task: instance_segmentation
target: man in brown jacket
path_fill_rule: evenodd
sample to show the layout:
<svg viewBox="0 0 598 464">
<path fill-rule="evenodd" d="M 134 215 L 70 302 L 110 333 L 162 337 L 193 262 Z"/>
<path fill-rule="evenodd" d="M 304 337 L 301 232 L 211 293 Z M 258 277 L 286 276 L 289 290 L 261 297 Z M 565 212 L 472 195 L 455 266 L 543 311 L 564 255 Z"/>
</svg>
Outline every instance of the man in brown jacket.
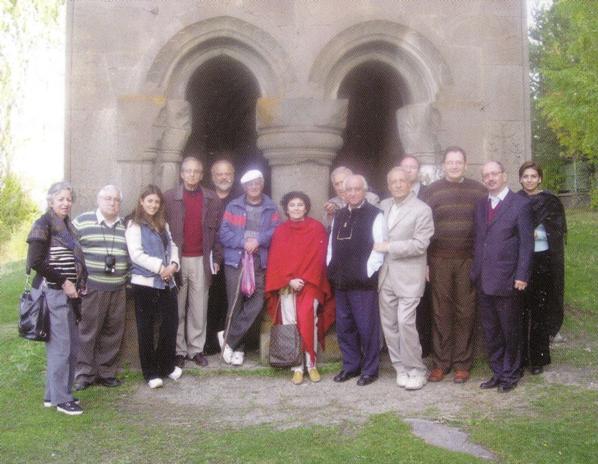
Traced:
<svg viewBox="0 0 598 464">
<path fill-rule="evenodd" d="M 173 239 L 181 254 L 181 263 L 178 302 L 179 325 L 177 334 L 176 365 L 182 369 L 186 358 L 193 360 L 198 366 L 208 366 L 208 361 L 203 351 L 206 339 L 206 328 L 208 291 L 213 275 L 217 273 L 222 263 L 222 249 L 217 239 L 217 235 L 223 213 L 222 203 L 214 191 L 201 187 L 200 183 L 203 178 L 203 163 L 195 156 L 186 156 L 181 165 L 181 183 L 175 188 L 165 192 L 166 215 Z"/>
</svg>

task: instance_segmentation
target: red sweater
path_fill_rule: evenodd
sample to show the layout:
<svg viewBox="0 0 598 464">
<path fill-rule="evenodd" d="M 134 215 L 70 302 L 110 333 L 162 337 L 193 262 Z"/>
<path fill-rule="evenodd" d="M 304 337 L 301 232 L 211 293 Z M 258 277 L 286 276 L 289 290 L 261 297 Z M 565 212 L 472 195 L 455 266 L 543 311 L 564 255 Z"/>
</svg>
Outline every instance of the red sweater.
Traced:
<svg viewBox="0 0 598 464">
<path fill-rule="evenodd" d="M 203 255 L 203 231 L 202 222 L 203 194 L 201 189 L 192 192 L 187 190 L 183 190 L 183 201 L 185 214 L 183 228 L 183 243 L 182 256 L 189 257 L 198 257 Z"/>
</svg>

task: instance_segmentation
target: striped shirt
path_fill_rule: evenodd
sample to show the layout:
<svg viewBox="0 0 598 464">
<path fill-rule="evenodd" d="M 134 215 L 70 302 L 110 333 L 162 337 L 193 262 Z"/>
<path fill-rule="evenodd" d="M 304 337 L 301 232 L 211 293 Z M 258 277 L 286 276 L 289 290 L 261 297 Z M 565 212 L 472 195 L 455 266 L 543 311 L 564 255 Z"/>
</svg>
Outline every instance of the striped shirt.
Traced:
<svg viewBox="0 0 598 464">
<path fill-rule="evenodd" d="M 108 225 L 99 210 L 82 213 L 72 222 L 78 233 L 79 241 L 83 251 L 88 272 L 89 273 L 87 287 L 93 289 L 107 291 L 114 290 L 126 283 L 129 274 L 130 264 L 125 237 L 125 226 L 122 219 L 118 219 L 112 226 Z M 106 272 L 106 255 L 112 255 L 115 259 L 114 272 Z"/>
<path fill-rule="evenodd" d="M 53 246 L 49 248 L 48 266 L 60 273 L 64 277 L 74 283 L 76 283 L 77 278 L 74 255 L 72 250 L 61 246 Z M 48 284 L 57 284 L 57 282 L 52 282 L 48 280 Z"/>
</svg>

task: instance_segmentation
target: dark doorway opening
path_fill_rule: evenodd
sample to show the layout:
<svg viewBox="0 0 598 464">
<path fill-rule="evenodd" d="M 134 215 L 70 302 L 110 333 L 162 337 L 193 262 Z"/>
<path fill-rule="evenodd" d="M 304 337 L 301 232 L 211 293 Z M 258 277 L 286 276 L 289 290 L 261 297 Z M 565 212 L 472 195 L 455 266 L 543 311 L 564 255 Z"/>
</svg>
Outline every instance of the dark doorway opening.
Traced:
<svg viewBox="0 0 598 464">
<path fill-rule="evenodd" d="M 347 98 L 349 102 L 346 128 L 343 135 L 344 143 L 334 162 L 334 167 L 342 165 L 349 167 L 356 173 L 364 175 L 368 181 L 371 190 L 386 198 L 386 174 L 391 167 L 397 164 L 403 154 L 398 132 L 395 113 L 404 104 L 401 95 L 402 79 L 395 69 L 384 63 L 376 61 L 369 61 L 356 67 L 349 72 L 339 87 L 338 98 Z"/>
<path fill-rule="evenodd" d="M 250 70 L 242 64 L 226 55 L 210 59 L 198 68 L 192 76 L 187 86 L 186 97 L 192 108 L 192 131 L 185 149 L 185 153 L 202 153 L 205 169 L 204 181 L 209 184 L 209 169 L 214 161 L 224 156 L 233 162 L 236 172 L 236 182 L 247 169 L 261 169 L 266 179 L 266 192 L 270 188 L 268 164 L 257 147 L 256 120 L 256 102 L 260 95 L 258 84 Z"/>
</svg>

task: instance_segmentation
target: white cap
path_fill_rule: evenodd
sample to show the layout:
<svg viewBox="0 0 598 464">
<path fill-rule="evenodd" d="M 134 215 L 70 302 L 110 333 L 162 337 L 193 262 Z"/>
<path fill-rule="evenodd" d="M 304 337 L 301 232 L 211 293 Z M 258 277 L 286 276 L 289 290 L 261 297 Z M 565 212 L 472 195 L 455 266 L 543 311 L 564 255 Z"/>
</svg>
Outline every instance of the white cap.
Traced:
<svg viewBox="0 0 598 464">
<path fill-rule="evenodd" d="M 260 171 L 256 169 L 248 170 L 241 178 L 239 183 L 244 184 L 260 178 L 263 179 L 263 175 Z"/>
</svg>

